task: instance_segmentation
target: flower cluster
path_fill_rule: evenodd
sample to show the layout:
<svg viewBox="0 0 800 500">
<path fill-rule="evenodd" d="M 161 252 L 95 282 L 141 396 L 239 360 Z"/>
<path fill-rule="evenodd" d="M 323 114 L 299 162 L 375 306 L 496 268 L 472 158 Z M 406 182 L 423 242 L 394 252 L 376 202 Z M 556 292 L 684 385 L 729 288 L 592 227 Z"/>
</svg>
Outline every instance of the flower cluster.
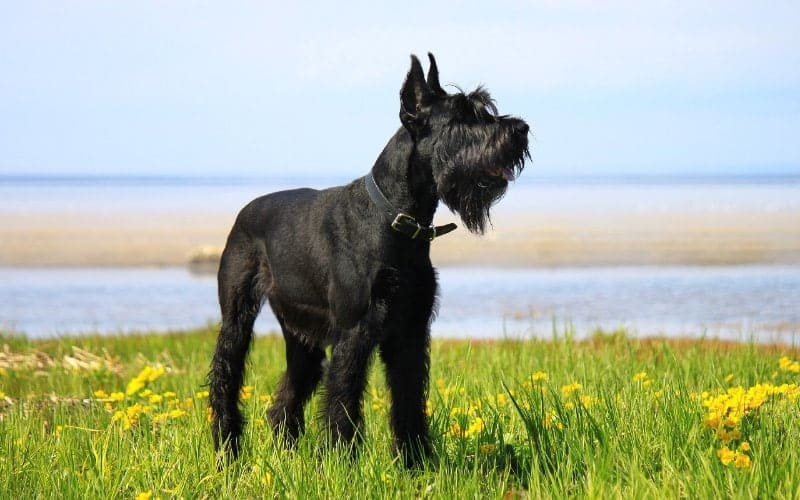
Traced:
<svg viewBox="0 0 800 500">
<path fill-rule="evenodd" d="M 118 422 L 123 430 L 129 430 L 138 425 L 143 417 L 147 417 L 153 424 L 159 425 L 170 419 L 177 419 L 188 415 L 187 410 L 195 405 L 192 397 L 180 399 L 174 391 L 166 391 L 162 393 L 155 392 L 148 386 L 167 372 L 166 368 L 160 365 L 153 366 L 147 365 L 134 377 L 128 382 L 125 392 L 117 391 L 109 393 L 102 389 L 95 390 L 93 394 L 95 401 L 102 402 L 105 410 L 112 415 L 112 422 Z"/>
<path fill-rule="evenodd" d="M 784 356 L 779 359 L 779 369 L 782 371 L 786 371 L 796 373 L 800 373 L 800 362 L 796 361 L 792 361 L 789 357 Z"/>
<path fill-rule="evenodd" d="M 732 450 L 726 445 L 717 451 L 717 454 L 721 462 L 726 466 L 733 463 L 736 468 L 743 469 L 751 469 L 752 461 L 748 453 L 751 449 L 748 441 L 744 441 L 739 444 L 739 447 L 737 451 Z"/>
<path fill-rule="evenodd" d="M 484 402 L 479 398 L 475 400 L 464 400 L 466 396 L 466 391 L 463 387 L 459 388 L 451 385 L 446 385 L 443 379 L 439 378 L 436 382 L 437 392 L 442 403 L 447 409 L 450 422 L 445 435 L 463 439 L 478 435 L 484 430 L 485 424 L 481 414 Z M 434 405 L 429 400 L 426 404 L 426 412 L 433 413 Z"/>
<path fill-rule="evenodd" d="M 147 383 L 155 381 L 165 373 L 165 368 L 159 365 L 155 367 L 148 365 L 136 376 L 128 383 L 126 390 L 126 395 L 131 396 L 135 394 L 145 387 Z"/>
<path fill-rule="evenodd" d="M 448 424 L 444 432 L 445 436 L 462 441 L 466 440 L 475 443 L 483 454 L 491 454 L 497 447 L 493 435 L 494 429 L 487 429 L 487 415 L 499 415 L 503 418 L 509 418 L 516 412 L 510 411 L 511 407 L 528 414 L 537 400 L 551 394 L 557 408 L 542 409 L 541 418 L 541 426 L 545 429 L 561 430 L 565 429 L 564 410 L 586 409 L 597 404 L 598 397 L 585 393 L 582 383 L 573 382 L 559 386 L 559 390 L 555 391 L 549 383 L 549 374 L 542 371 L 536 371 L 520 383 L 522 393 L 518 394 L 513 390 L 488 395 L 474 399 L 467 397 L 465 389 L 446 384 L 442 379 L 437 379 L 436 386 L 438 397 L 447 409 Z"/>
<path fill-rule="evenodd" d="M 777 400 L 784 403 L 796 401 L 800 394 L 800 385 L 787 383 L 776 385 L 769 383 L 762 383 L 746 388 L 741 386 L 731 387 L 726 390 L 719 390 L 713 393 L 703 392 L 700 396 L 702 405 L 708 412 L 704 420 L 704 425 L 714 431 L 715 437 L 724 445 L 716 452 L 720 460 L 724 465 L 732 464 L 739 469 L 749 469 L 753 463 L 750 456 L 751 444 L 745 439 L 742 424 L 770 400 Z M 800 365 L 784 356 L 779 361 L 779 366 L 782 371 L 794 372 L 793 367 L 797 365 L 800 372 Z"/>
</svg>

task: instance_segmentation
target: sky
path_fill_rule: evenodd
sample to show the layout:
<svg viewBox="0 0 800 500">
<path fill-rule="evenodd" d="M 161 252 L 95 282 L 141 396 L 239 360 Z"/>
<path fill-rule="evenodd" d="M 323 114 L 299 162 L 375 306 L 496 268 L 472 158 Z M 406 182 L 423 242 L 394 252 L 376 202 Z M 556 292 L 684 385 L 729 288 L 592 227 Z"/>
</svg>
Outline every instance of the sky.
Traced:
<svg viewBox="0 0 800 500">
<path fill-rule="evenodd" d="M 442 82 L 469 89 L 484 83 L 496 98 L 500 112 L 520 116 L 531 124 L 532 168 L 538 175 L 567 176 L 725 175 L 800 174 L 800 2 L 549 1 L 447 2 L 346 2 L 54 1 L 49 2 L 0 0 L 0 175 L 357 176 L 368 170 L 398 125 L 399 90 L 409 65 L 409 54 L 435 53 Z"/>
</svg>

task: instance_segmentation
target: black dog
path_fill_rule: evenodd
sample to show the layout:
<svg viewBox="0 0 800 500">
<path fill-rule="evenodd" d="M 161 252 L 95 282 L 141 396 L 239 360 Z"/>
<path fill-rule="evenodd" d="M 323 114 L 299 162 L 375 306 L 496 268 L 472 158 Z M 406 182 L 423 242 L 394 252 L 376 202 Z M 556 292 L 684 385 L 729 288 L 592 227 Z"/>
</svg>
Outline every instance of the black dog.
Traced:
<svg viewBox="0 0 800 500">
<path fill-rule="evenodd" d="M 408 467 L 417 464 L 431 451 L 425 414 L 429 364 L 429 326 L 436 302 L 436 274 L 429 258 L 430 242 L 456 226 L 430 226 L 439 200 L 457 213 L 470 231 L 482 234 L 488 222 L 490 206 L 502 197 L 509 183 L 521 172 L 528 154 L 528 125 L 519 118 L 499 115 L 489 93 L 482 87 L 468 94 L 449 94 L 440 87 L 435 58 L 431 55 L 427 80 L 415 55 L 401 91 L 400 128 L 389 141 L 368 175 L 346 185 L 323 190 L 301 189 L 273 193 L 254 200 L 241 211 L 231 231 L 221 260 L 218 278 L 222 324 L 209 376 L 215 447 L 227 446 L 234 456 L 238 455 L 243 424 L 238 402 L 254 322 L 265 297 L 276 316 L 285 338 L 287 366 L 268 417 L 275 430 L 292 443 L 304 430 L 304 406 L 325 374 L 325 346 L 333 346 L 327 373 L 324 415 L 334 443 L 349 443 L 358 438 L 362 400 L 369 363 L 376 346 L 385 365 L 392 400 L 391 421 L 398 449 Z"/>
</svg>

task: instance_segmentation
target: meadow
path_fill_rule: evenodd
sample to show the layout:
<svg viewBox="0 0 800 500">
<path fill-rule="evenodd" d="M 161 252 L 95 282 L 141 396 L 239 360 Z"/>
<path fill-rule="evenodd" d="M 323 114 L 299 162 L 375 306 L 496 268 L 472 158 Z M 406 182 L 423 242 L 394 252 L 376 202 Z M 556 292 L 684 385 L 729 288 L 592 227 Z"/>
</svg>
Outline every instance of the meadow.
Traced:
<svg viewBox="0 0 800 500">
<path fill-rule="evenodd" d="M 0 335 L 0 497 L 7 498 L 437 498 L 540 498 L 544 497 L 647 498 L 800 497 L 800 349 L 795 346 L 726 343 L 712 340 L 633 339 L 623 331 L 597 332 L 587 340 L 575 341 L 567 328 L 549 340 L 433 341 L 428 409 L 436 456 L 421 470 L 405 471 L 394 456 L 386 415 L 389 402 L 379 361 L 374 363 L 365 400 L 364 442 L 355 459 L 345 450 L 322 447 L 324 427 L 317 417 L 319 394 L 307 410 L 307 431 L 294 450 L 282 450 L 263 419 L 284 364 L 282 339 L 272 336 L 258 337 L 252 347 L 241 403 L 249 420 L 242 459 L 220 470 L 211 443 L 204 380 L 215 339 L 213 328 L 200 331 L 108 337 L 90 336 L 34 341 L 10 334 Z"/>
</svg>

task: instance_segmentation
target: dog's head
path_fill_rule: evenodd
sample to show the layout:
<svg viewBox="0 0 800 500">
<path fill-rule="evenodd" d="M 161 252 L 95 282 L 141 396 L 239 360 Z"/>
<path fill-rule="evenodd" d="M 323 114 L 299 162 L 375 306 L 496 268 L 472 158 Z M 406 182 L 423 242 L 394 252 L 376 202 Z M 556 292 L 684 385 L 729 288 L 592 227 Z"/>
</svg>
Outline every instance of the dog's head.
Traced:
<svg viewBox="0 0 800 500">
<path fill-rule="evenodd" d="M 449 208 L 457 213 L 470 231 L 479 234 L 485 232 L 491 206 L 504 195 L 509 183 L 518 177 L 530 156 L 528 148 L 528 125 L 519 118 L 498 114 L 494 101 L 486 89 L 480 87 L 469 93 L 459 92 L 450 95 L 440 85 L 437 65 L 433 55 L 429 53 L 430 65 L 427 80 L 417 57 L 411 55 L 411 66 L 400 93 L 401 100 L 400 119 L 414 141 L 417 158 L 426 164 L 430 164 L 438 196 Z"/>
</svg>

